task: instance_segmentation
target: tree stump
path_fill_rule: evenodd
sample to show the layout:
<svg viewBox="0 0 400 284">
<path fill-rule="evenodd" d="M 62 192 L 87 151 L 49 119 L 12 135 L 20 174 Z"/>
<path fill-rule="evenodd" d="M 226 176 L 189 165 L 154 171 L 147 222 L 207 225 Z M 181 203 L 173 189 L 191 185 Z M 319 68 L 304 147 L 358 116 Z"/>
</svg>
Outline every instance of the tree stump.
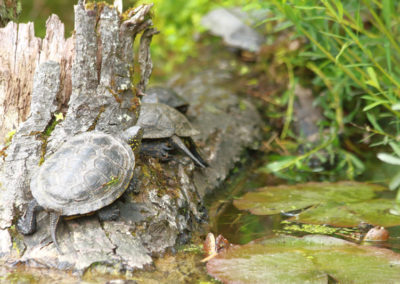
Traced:
<svg viewBox="0 0 400 284">
<path fill-rule="evenodd" d="M 139 109 L 139 102 L 132 80 L 134 59 L 133 46 L 136 35 L 142 33 L 141 40 L 142 44 L 138 55 L 143 76 L 140 87 L 143 92 L 150 75 L 152 66 L 148 51 L 151 38 L 155 33 L 149 14 L 151 5 L 144 5 L 120 15 L 114 8 L 106 5 L 84 6 L 82 0 L 75 7 L 75 34 L 70 38 L 64 40 L 64 27 L 57 16 L 51 16 L 47 22 L 47 32 L 43 41 L 33 36 L 33 23 L 18 25 L 10 22 L 1 32 L 0 63 L 1 73 L 0 98 L 1 136 L 18 126 L 18 129 L 4 155 L 1 166 L 0 227 L 4 236 L 8 240 L 7 233 L 17 235 L 12 225 L 16 218 L 22 214 L 31 195 L 29 188 L 29 181 L 42 162 L 70 137 L 86 131 L 96 130 L 116 133 L 135 124 Z M 60 234 L 65 255 L 58 255 L 53 246 L 46 240 L 48 227 L 46 224 L 47 214 L 41 214 L 38 220 L 39 230 L 31 236 L 22 237 L 18 235 L 20 247 L 16 250 L 11 249 L 7 241 L 1 248 L 3 253 L 25 262 L 34 262 L 48 267 L 69 268 L 82 271 L 95 262 L 123 263 L 128 269 L 141 268 L 152 261 L 149 252 L 138 239 L 129 232 L 130 227 L 115 223 L 111 225 L 102 224 L 90 217 L 68 223 L 68 228 L 60 228 L 60 232 L 68 230 L 70 234 Z M 59 120 L 62 115 L 65 119 Z"/>
<path fill-rule="evenodd" d="M 9 23 L 1 32 L 0 48 L 0 137 L 12 129 L 17 129 L 11 143 L 0 157 L 0 256 L 9 263 L 20 262 L 36 266 L 69 270 L 82 273 L 95 265 L 107 265 L 122 271 L 139 269 L 152 265 L 152 256 L 164 254 L 165 250 L 188 240 L 191 234 L 206 217 L 202 200 L 207 193 L 221 185 L 246 147 L 254 147 L 255 141 L 259 138 L 261 121 L 254 106 L 246 100 L 238 98 L 231 90 L 230 74 L 220 71 L 207 73 L 204 80 L 189 80 L 189 84 L 175 88 L 190 100 L 189 118 L 202 133 L 196 140 L 203 148 L 203 153 L 210 167 L 205 169 L 196 169 L 188 157 L 180 157 L 162 165 L 153 158 L 139 159 L 135 169 L 135 191 L 124 194 L 116 203 L 122 215 L 115 221 L 99 221 L 95 215 L 59 222 L 57 236 L 63 255 L 59 254 L 49 236 L 49 218 L 47 212 L 41 212 L 38 217 L 38 230 L 32 236 L 23 236 L 16 231 L 15 222 L 23 213 L 31 196 L 29 186 L 31 178 L 43 162 L 69 138 L 80 133 L 94 130 L 117 133 L 135 124 L 139 113 L 140 101 L 137 94 L 144 94 L 152 67 L 149 49 L 152 36 L 157 32 L 153 27 L 149 12 L 152 5 L 143 5 L 127 11 L 121 16 L 114 8 L 104 5 L 85 6 L 81 0 L 75 7 L 75 34 L 70 38 L 64 39 L 63 25 L 55 14 L 47 21 L 47 34 L 43 41 L 34 37 L 32 24 L 19 24 Z M 141 33 L 137 62 L 140 66 L 140 83 L 133 85 L 134 56 L 133 49 L 135 38 Z"/>
</svg>

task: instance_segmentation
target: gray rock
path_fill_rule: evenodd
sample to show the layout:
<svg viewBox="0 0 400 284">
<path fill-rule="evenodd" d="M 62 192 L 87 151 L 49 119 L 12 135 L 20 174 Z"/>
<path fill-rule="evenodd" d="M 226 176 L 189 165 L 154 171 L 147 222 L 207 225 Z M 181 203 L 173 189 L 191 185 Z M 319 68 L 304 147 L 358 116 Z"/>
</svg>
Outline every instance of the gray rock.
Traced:
<svg viewBox="0 0 400 284">
<path fill-rule="evenodd" d="M 176 88 L 177 92 L 183 96 L 191 103 L 188 114 L 194 127 L 200 131 L 201 135 L 195 138 L 197 143 L 203 145 L 203 156 L 210 166 L 202 171 L 196 171 L 193 176 L 194 186 L 201 198 L 214 189 L 220 186 L 236 163 L 239 161 L 244 149 L 249 148 L 256 149 L 261 136 L 260 125 L 262 124 L 261 119 L 254 105 L 249 101 L 237 96 L 231 85 L 234 79 L 229 71 L 222 71 L 219 66 L 214 66 L 203 72 L 196 74 L 190 79 L 186 79 L 186 83 Z M 175 79 L 179 81 L 182 79 Z"/>
<path fill-rule="evenodd" d="M 254 52 L 258 52 L 261 46 L 265 41 L 262 35 L 247 25 L 244 21 L 245 18 L 244 13 L 237 10 L 232 11 L 224 8 L 220 8 L 211 11 L 202 18 L 201 24 L 213 34 L 222 37 L 227 45 L 238 48 Z"/>
</svg>

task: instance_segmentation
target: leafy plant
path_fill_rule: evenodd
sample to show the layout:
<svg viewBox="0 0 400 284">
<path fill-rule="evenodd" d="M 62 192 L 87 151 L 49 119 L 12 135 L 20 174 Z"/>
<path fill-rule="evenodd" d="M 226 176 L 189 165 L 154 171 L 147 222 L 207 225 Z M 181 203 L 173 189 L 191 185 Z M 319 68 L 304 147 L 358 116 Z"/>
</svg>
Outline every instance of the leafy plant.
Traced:
<svg viewBox="0 0 400 284">
<path fill-rule="evenodd" d="M 329 152 L 330 146 L 337 155 L 337 166 L 342 165 L 341 170 L 345 170 L 348 178 L 353 178 L 364 170 L 362 162 L 356 157 L 357 149 L 346 150 L 342 142 L 350 137 L 358 139 L 372 147 L 389 147 L 395 154 L 399 148 L 400 102 L 400 83 L 399 74 L 400 46 L 397 40 L 399 33 L 399 7 L 391 0 L 369 0 L 349 1 L 327 0 L 291 0 L 271 0 L 268 5 L 274 15 L 273 20 L 278 22 L 278 26 L 291 29 L 296 32 L 292 37 L 305 38 L 307 42 L 296 59 L 290 58 L 292 68 L 310 71 L 315 74 L 312 83 L 314 91 L 320 94 L 316 99 L 317 104 L 322 107 L 326 121 L 322 123 L 323 127 L 331 130 L 327 140 L 323 141 L 311 151 L 300 156 L 276 161 L 268 165 L 265 169 L 274 172 L 304 168 L 304 161 L 317 149 L 324 148 Z M 287 113 L 285 120 L 291 120 Z M 297 75 L 295 79 L 299 79 L 302 75 Z"/>
</svg>

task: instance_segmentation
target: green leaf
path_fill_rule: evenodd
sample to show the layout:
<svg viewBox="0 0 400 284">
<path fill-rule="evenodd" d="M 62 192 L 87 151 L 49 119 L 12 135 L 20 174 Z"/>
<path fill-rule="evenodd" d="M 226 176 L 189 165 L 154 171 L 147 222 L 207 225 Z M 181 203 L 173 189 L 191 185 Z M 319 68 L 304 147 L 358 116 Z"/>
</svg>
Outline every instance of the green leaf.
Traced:
<svg viewBox="0 0 400 284">
<path fill-rule="evenodd" d="M 353 44 L 353 41 L 347 41 L 347 42 L 343 44 L 339 52 L 335 58 L 335 63 L 338 63 L 339 59 L 342 54 L 347 48 L 348 47 L 352 44 Z"/>
<path fill-rule="evenodd" d="M 389 144 L 393 150 L 396 154 L 396 155 L 400 157 L 400 147 L 397 143 L 393 142 L 390 142 Z"/>
<path fill-rule="evenodd" d="M 284 8 L 286 16 L 295 24 L 297 25 L 298 23 L 298 18 L 296 14 L 297 14 L 294 9 L 290 6 L 288 5 L 284 5 Z"/>
<path fill-rule="evenodd" d="M 400 185 L 400 172 L 399 172 L 393 177 L 392 178 L 389 184 L 389 189 L 393 191 L 394 190 L 398 189 Z"/>
<path fill-rule="evenodd" d="M 335 0 L 334 1 L 336 6 L 338 10 L 338 20 L 340 23 L 343 19 L 343 5 L 341 1 Z"/>
<path fill-rule="evenodd" d="M 297 157 L 293 156 L 289 157 L 285 157 L 285 159 L 283 160 L 273 162 L 268 164 L 265 168 L 266 169 L 271 172 L 277 172 L 294 165 L 296 163 Z"/>
<path fill-rule="evenodd" d="M 373 67 L 367 67 L 367 72 L 370 78 L 370 80 L 366 81 L 366 83 L 375 87 L 375 88 L 380 89 L 379 80 L 378 82 L 377 76 Z"/>
<path fill-rule="evenodd" d="M 390 41 L 387 39 L 386 39 L 384 44 L 386 59 L 387 64 L 389 73 L 392 73 L 392 65 L 391 48 Z"/>
<path fill-rule="evenodd" d="M 363 111 L 367 111 L 372 109 L 382 104 L 388 103 L 388 101 L 382 100 L 378 101 L 377 101 L 371 104 L 369 104 L 363 108 Z"/>
<path fill-rule="evenodd" d="M 382 0 L 382 12 L 384 21 L 387 29 L 390 30 L 392 22 L 391 21 L 391 17 L 392 13 L 396 13 L 393 6 L 393 1 L 391 0 Z"/>
<path fill-rule="evenodd" d="M 400 165 L 400 158 L 386 153 L 378 153 L 377 156 L 377 158 L 386 163 L 394 165 Z"/>
<path fill-rule="evenodd" d="M 305 10 L 325 10 L 325 8 L 324 7 L 316 6 L 302 6 L 296 5 L 295 7 L 296 9 Z"/>
<path fill-rule="evenodd" d="M 372 125 L 375 129 L 381 132 L 384 132 L 377 122 L 375 116 L 368 112 L 366 114 L 368 119 Z"/>
<path fill-rule="evenodd" d="M 377 101 L 383 101 L 379 98 L 370 96 L 371 95 L 364 95 L 360 98 L 367 100 L 376 102 Z"/>
<path fill-rule="evenodd" d="M 207 270 L 210 275 L 224 283 L 333 283 L 332 279 L 337 283 L 400 283 L 400 255 L 388 249 L 355 244 L 347 241 L 331 237 L 318 235 L 310 235 L 300 238 L 282 235 L 278 237 L 255 241 L 245 245 L 231 247 L 207 262 Z"/>
</svg>

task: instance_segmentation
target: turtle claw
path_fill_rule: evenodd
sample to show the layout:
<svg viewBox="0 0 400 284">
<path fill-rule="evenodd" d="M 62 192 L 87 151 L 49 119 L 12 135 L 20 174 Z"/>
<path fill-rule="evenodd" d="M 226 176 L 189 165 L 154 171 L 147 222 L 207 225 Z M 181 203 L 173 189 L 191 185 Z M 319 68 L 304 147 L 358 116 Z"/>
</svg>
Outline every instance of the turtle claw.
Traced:
<svg viewBox="0 0 400 284">
<path fill-rule="evenodd" d="M 100 221 L 114 221 L 118 219 L 120 215 L 120 210 L 116 204 L 114 204 L 104 207 L 97 212 L 98 216 Z"/>
<path fill-rule="evenodd" d="M 25 216 L 24 216 L 19 219 L 18 220 L 16 225 L 18 232 L 19 232 L 24 235 L 29 235 L 33 234 L 36 230 L 36 222 L 34 222 L 29 226 L 28 224 L 29 222 Z"/>
<path fill-rule="evenodd" d="M 141 153 L 145 155 L 157 158 L 162 161 L 167 161 L 171 160 L 171 156 L 170 152 L 174 149 L 167 141 L 161 140 L 163 141 L 146 141 L 142 143 L 141 149 Z"/>
</svg>

